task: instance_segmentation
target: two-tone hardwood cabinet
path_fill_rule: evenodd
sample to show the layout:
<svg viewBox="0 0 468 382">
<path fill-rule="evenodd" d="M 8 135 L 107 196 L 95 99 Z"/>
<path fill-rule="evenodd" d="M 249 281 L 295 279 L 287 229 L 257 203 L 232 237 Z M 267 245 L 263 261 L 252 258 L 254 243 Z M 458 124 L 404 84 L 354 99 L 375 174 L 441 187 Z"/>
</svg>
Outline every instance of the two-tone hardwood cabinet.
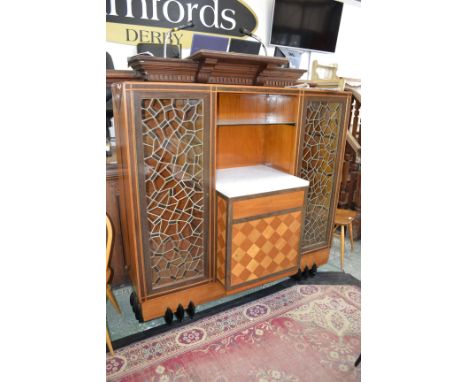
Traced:
<svg viewBox="0 0 468 382">
<path fill-rule="evenodd" d="M 331 240 L 350 99 L 349 93 L 245 86 L 140 82 L 125 82 L 112 85 L 120 178 L 120 205 L 125 262 L 135 290 L 132 301 L 137 316 L 143 321 L 161 316 L 169 309 L 174 313 L 181 305 L 185 310 L 191 301 L 196 305 L 294 274 L 306 267 L 327 263 Z"/>
</svg>

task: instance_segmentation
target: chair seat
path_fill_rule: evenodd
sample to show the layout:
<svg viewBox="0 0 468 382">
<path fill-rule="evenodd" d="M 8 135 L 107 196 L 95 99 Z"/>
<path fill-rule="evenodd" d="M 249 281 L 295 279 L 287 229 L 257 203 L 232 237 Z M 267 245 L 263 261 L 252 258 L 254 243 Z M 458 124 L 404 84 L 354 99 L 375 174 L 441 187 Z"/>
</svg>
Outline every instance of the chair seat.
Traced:
<svg viewBox="0 0 468 382">
<path fill-rule="evenodd" d="M 334 223 L 337 225 L 346 225 L 352 223 L 352 221 L 356 218 L 357 214 L 357 212 L 356 211 L 341 209 L 337 209 L 336 211 Z"/>
<path fill-rule="evenodd" d="M 335 216 L 335 221 L 333 222 L 337 225 L 346 225 L 351 223 L 351 222 L 355 219 L 351 217 L 339 216 Z"/>
</svg>

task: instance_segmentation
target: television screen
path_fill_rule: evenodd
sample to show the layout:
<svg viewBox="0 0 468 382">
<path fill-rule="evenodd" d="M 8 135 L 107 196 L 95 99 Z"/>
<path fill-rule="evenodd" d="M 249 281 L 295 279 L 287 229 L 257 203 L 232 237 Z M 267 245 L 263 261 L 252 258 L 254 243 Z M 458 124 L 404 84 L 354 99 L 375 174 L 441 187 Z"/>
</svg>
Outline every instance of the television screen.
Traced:
<svg viewBox="0 0 468 382">
<path fill-rule="evenodd" d="M 334 52 L 338 35 L 342 12 L 343 7 L 343 3 L 332 0 L 275 0 L 272 26 L 272 30 L 270 36 L 270 44 L 295 48 L 328 52 Z"/>
<path fill-rule="evenodd" d="M 248 54 L 258 55 L 260 51 L 261 44 L 260 43 L 256 41 L 252 41 L 237 39 L 232 39 L 231 37 L 228 51 L 231 52 L 243 53 Z"/>
</svg>

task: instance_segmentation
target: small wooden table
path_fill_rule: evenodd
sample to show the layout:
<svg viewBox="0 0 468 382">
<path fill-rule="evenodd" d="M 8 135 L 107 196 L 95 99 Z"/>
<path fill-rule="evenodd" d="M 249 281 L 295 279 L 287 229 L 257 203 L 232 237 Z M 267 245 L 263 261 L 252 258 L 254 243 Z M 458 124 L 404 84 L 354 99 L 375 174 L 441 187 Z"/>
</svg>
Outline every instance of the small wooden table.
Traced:
<svg viewBox="0 0 468 382">
<path fill-rule="evenodd" d="M 351 245 L 351 249 L 354 250 L 353 236 L 352 229 L 352 221 L 357 217 L 357 212 L 352 210 L 338 209 L 336 211 L 334 223 L 335 229 L 339 226 L 341 226 L 341 230 L 340 234 L 341 238 L 341 256 L 340 263 L 342 272 L 344 269 L 344 261 L 345 239 L 345 232 L 344 230 L 346 225 L 348 228 L 348 233 Z"/>
</svg>

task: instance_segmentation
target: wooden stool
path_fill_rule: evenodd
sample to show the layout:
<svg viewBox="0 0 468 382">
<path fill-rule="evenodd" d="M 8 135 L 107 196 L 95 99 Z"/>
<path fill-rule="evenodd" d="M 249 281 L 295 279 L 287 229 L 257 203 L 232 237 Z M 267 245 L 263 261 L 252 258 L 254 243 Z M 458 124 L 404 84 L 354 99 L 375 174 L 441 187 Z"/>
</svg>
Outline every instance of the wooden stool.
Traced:
<svg viewBox="0 0 468 382">
<path fill-rule="evenodd" d="M 344 262 L 345 240 L 345 234 L 344 230 L 346 225 L 348 228 L 348 234 L 350 241 L 352 251 L 354 248 L 352 229 L 352 221 L 357 217 L 357 212 L 352 210 L 338 209 L 337 208 L 334 222 L 335 228 L 341 227 L 341 233 L 340 231 L 341 241 L 341 257 L 340 262 L 342 272 L 344 269 Z"/>
</svg>

